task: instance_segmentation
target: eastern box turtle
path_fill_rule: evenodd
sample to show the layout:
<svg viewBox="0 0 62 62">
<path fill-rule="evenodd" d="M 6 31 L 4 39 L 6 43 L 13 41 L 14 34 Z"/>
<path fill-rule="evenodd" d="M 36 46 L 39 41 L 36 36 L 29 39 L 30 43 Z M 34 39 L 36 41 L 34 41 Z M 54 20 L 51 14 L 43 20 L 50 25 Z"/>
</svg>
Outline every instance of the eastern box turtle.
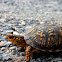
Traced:
<svg viewBox="0 0 62 62">
<path fill-rule="evenodd" d="M 53 24 L 47 24 L 49 23 L 45 24 L 47 23 L 41 25 L 37 25 L 32 28 L 27 30 L 25 35 L 24 36 L 12 35 L 8 35 L 6 36 L 7 40 L 17 45 L 23 47 L 21 48 L 26 48 L 25 52 L 26 56 L 25 60 L 28 61 L 30 60 L 31 56 L 31 54 L 34 52 L 39 52 L 39 51 L 43 52 L 41 51 L 46 52 L 57 52 L 61 51 L 62 47 L 62 27 L 51 25 Z M 29 32 L 28 33 L 28 31 L 29 31 Z"/>
</svg>

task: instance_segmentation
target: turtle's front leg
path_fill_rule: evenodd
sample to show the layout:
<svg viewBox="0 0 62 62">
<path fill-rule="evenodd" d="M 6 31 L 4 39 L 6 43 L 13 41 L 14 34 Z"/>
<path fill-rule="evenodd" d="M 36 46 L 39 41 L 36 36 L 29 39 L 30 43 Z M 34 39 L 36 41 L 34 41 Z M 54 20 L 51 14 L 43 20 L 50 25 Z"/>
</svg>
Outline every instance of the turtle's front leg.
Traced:
<svg viewBox="0 0 62 62">
<path fill-rule="evenodd" d="M 29 62 L 29 61 L 31 57 L 31 53 L 30 49 L 31 51 L 31 46 L 27 46 L 25 52 L 26 56 L 25 60 L 27 61 L 25 62 Z"/>
</svg>

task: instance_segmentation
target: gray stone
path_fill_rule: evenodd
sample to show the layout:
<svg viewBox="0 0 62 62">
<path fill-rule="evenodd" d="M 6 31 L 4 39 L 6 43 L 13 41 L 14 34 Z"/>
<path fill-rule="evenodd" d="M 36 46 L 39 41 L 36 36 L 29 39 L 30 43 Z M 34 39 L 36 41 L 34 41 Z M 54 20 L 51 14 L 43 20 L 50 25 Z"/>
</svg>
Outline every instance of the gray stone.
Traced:
<svg viewBox="0 0 62 62">
<path fill-rule="evenodd" d="M 1 38 L 5 41 L 6 36 L 4 36 Z"/>
<path fill-rule="evenodd" d="M 0 55 L 4 54 L 3 53 L 0 49 Z"/>
<path fill-rule="evenodd" d="M 16 46 L 13 46 L 8 49 L 10 50 L 13 51 L 11 50 L 16 50 Z"/>
<path fill-rule="evenodd" d="M 0 59 L 1 61 L 3 57 L 2 54 L 3 54 L 1 50 L 0 51 Z"/>
<path fill-rule="evenodd" d="M 1 41 L 0 43 L 0 47 L 5 46 L 3 45 L 7 42 L 5 41 Z"/>
<path fill-rule="evenodd" d="M 23 56 L 25 56 L 25 52 L 23 52 L 19 53 Z"/>
<path fill-rule="evenodd" d="M 6 33 L 4 32 L 2 32 L 1 35 L 6 35 Z"/>
<path fill-rule="evenodd" d="M 25 26 L 26 23 L 22 20 L 21 24 L 18 25 L 22 26 Z"/>
<path fill-rule="evenodd" d="M 5 21 L 5 19 L 0 19 L 0 22 L 4 23 Z"/>
<path fill-rule="evenodd" d="M 22 56 L 22 53 L 20 53 L 20 56 Z"/>
<path fill-rule="evenodd" d="M 33 27 L 31 26 L 26 26 L 25 29 L 29 29 Z"/>
<path fill-rule="evenodd" d="M 8 45 L 12 44 L 12 42 L 8 42 L 10 41 L 6 42 L 3 46 L 10 46 Z"/>
<path fill-rule="evenodd" d="M 14 55 L 16 55 L 16 50 L 12 50 L 11 54 Z"/>
<path fill-rule="evenodd" d="M 36 62 L 42 62 L 42 58 L 40 58 L 42 57 L 38 58 L 37 57 Z"/>
<path fill-rule="evenodd" d="M 21 33 L 24 32 L 20 29 L 18 29 L 17 32 Z"/>
<path fill-rule="evenodd" d="M 3 55 L 3 60 L 12 60 L 12 57 L 10 55 L 6 54 Z"/>
<path fill-rule="evenodd" d="M 50 61 L 53 62 L 53 61 L 56 62 L 54 61 L 61 62 L 62 62 L 62 57 L 56 57 L 58 58 L 54 58 Z"/>
<path fill-rule="evenodd" d="M 0 38 L 0 42 L 4 40 Z"/>
<path fill-rule="evenodd" d="M 7 49 L 4 47 L 1 48 L 2 52 L 3 51 Z"/>
<path fill-rule="evenodd" d="M 2 60 L 3 56 L 1 54 L 0 56 L 0 60 Z"/>
<path fill-rule="evenodd" d="M 47 62 L 47 60 L 45 59 L 43 59 L 42 62 Z"/>
</svg>

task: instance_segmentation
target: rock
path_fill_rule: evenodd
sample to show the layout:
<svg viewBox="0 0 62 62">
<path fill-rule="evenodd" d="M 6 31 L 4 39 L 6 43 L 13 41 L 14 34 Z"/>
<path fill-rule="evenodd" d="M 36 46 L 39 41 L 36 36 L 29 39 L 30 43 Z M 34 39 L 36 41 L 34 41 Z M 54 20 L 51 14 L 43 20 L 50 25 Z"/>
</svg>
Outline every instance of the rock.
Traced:
<svg viewBox="0 0 62 62">
<path fill-rule="evenodd" d="M 6 30 L 6 33 L 9 34 L 13 34 L 13 30 Z"/>
<path fill-rule="evenodd" d="M 16 50 L 12 50 L 11 54 L 14 55 L 16 55 Z"/>
<path fill-rule="evenodd" d="M 6 41 L 4 40 L 6 40 L 6 36 L 3 35 L 2 38 L 2 40 Z"/>
<path fill-rule="evenodd" d="M 20 56 L 22 56 L 22 53 L 20 53 Z"/>
<path fill-rule="evenodd" d="M 25 26 L 25 24 L 26 24 L 23 20 L 20 25 L 19 23 L 19 26 Z"/>
<path fill-rule="evenodd" d="M 46 60 L 50 61 L 54 58 L 50 57 L 47 57 L 49 58 Z"/>
<path fill-rule="evenodd" d="M 12 44 L 12 42 L 9 42 L 9 41 L 3 44 L 5 45 L 2 46 L 8 46 Z"/>
<path fill-rule="evenodd" d="M 40 22 L 40 24 L 46 23 L 44 22 Z"/>
<path fill-rule="evenodd" d="M 22 62 L 25 58 L 25 56 L 21 56 L 19 57 Z"/>
<path fill-rule="evenodd" d="M 54 58 L 50 61 L 52 62 L 59 61 L 57 62 L 62 62 L 62 57 L 56 57 L 58 58 Z"/>
<path fill-rule="evenodd" d="M 25 52 L 23 52 L 19 53 L 23 56 L 25 56 Z"/>
<path fill-rule="evenodd" d="M 9 15 L 6 19 L 6 22 L 10 21 L 14 19 L 16 19 L 12 16 L 10 17 Z"/>
<path fill-rule="evenodd" d="M 7 49 L 6 53 L 9 54 L 11 52 Z"/>
<path fill-rule="evenodd" d="M 36 59 L 30 59 L 30 62 L 39 62 L 34 60 Z"/>
<path fill-rule="evenodd" d="M 56 61 L 58 62 L 62 62 L 62 61 Z"/>
<path fill-rule="evenodd" d="M 42 58 L 38 58 L 37 57 L 36 62 L 42 62 Z"/>
<path fill-rule="evenodd" d="M 0 60 L 2 60 L 3 56 L 1 54 L 0 56 Z"/>
<path fill-rule="evenodd" d="M 2 55 L 3 54 L 1 50 L 0 51 L 0 55 Z"/>
<path fill-rule="evenodd" d="M 16 49 L 16 46 L 13 46 L 8 49 L 11 51 Z"/>
<path fill-rule="evenodd" d="M 20 52 L 20 56 L 25 56 L 25 52 Z"/>
<path fill-rule="evenodd" d="M 7 42 L 5 41 L 1 41 L 0 43 L 0 47 L 5 46 L 3 45 Z"/>
<path fill-rule="evenodd" d="M 1 48 L 2 52 L 3 51 L 7 49 L 4 47 Z"/>
<path fill-rule="evenodd" d="M 31 26 L 26 26 L 25 29 L 29 29 L 33 27 Z"/>
<path fill-rule="evenodd" d="M 21 33 L 24 32 L 20 29 L 18 29 L 17 32 Z"/>
<path fill-rule="evenodd" d="M 26 56 L 21 56 L 19 57 L 15 56 L 11 57 L 13 58 L 14 62 L 26 62 L 24 61 L 25 57 Z"/>
<path fill-rule="evenodd" d="M 7 60 L 12 60 L 12 57 L 10 55 L 6 54 L 3 55 L 3 59 L 4 61 Z"/>
<path fill-rule="evenodd" d="M 11 28 L 6 26 L 5 28 L 4 26 L 4 30 L 13 30 Z"/>
<path fill-rule="evenodd" d="M 1 50 L 0 51 L 0 59 L 1 61 L 3 57 L 2 54 L 3 54 Z"/>
<path fill-rule="evenodd" d="M 2 39 L 0 39 L 0 42 L 4 40 Z"/>
<path fill-rule="evenodd" d="M 18 56 L 18 57 L 23 55 L 21 54 L 20 56 L 20 53 L 16 50 L 12 50 L 11 54 L 14 55 Z"/>
<path fill-rule="evenodd" d="M 19 33 L 15 31 L 13 31 L 13 35 L 19 35 Z"/>
<path fill-rule="evenodd" d="M 47 62 L 47 60 L 45 59 L 43 59 L 42 62 Z"/>
<path fill-rule="evenodd" d="M 16 55 L 18 58 L 20 55 L 20 54 L 17 50 Z"/>
<path fill-rule="evenodd" d="M 5 21 L 4 17 L 3 19 L 0 19 L 0 20 L 3 24 Z"/>
<path fill-rule="evenodd" d="M 2 32 L 1 35 L 6 35 L 6 33 L 4 32 Z"/>
</svg>

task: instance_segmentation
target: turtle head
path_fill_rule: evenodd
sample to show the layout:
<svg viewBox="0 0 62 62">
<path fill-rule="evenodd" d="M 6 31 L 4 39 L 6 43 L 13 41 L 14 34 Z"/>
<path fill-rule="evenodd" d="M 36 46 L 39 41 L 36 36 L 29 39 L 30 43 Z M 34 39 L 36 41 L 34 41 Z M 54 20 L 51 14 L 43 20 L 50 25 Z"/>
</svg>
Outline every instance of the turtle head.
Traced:
<svg viewBox="0 0 62 62">
<path fill-rule="evenodd" d="M 24 39 L 24 36 L 12 35 L 7 35 L 6 38 L 7 40 L 17 45 L 18 46 L 24 47 L 26 43 Z"/>
</svg>

